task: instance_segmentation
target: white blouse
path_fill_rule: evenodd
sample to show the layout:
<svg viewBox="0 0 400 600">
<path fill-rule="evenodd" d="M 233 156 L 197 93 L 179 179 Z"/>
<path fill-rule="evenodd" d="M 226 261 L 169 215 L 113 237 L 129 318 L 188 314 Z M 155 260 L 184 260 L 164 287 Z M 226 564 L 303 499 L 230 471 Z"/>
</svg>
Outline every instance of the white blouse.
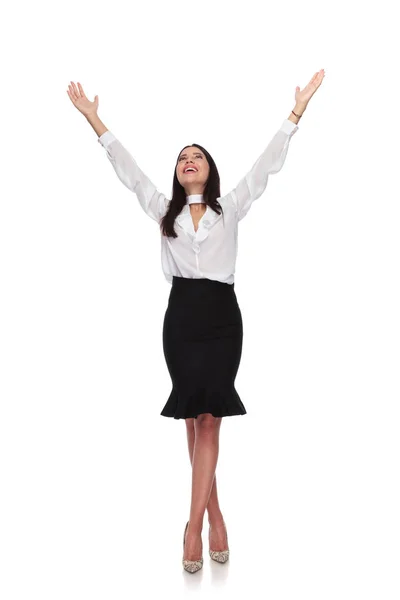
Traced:
<svg viewBox="0 0 400 600">
<path fill-rule="evenodd" d="M 160 229 L 161 243 L 161 262 L 164 275 L 168 282 L 172 284 L 172 276 L 191 278 L 207 278 L 229 284 L 233 284 L 238 244 L 238 223 L 248 212 L 253 202 L 263 194 L 268 181 L 268 176 L 279 172 L 285 161 L 291 136 L 298 130 L 298 126 L 286 118 L 277 132 L 249 172 L 243 177 L 232 191 L 217 200 L 224 210 L 220 216 L 207 205 L 195 232 L 189 204 L 194 201 L 204 201 L 201 195 L 186 196 L 187 203 L 176 218 L 174 228 L 179 237 L 171 238 L 164 236 Z M 120 181 L 137 196 L 141 206 L 147 215 L 159 223 L 167 211 L 170 199 L 156 189 L 154 185 L 139 167 L 133 158 L 111 131 L 108 130 L 98 138 L 98 142 L 106 149 L 107 155 Z"/>
</svg>

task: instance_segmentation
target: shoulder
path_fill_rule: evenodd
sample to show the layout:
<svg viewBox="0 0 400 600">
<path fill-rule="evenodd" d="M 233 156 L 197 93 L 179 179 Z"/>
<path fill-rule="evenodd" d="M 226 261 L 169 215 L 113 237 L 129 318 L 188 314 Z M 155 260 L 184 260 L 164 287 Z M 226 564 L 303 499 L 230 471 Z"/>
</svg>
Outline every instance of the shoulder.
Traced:
<svg viewBox="0 0 400 600">
<path fill-rule="evenodd" d="M 218 198 L 217 199 L 222 208 L 224 212 L 225 213 L 236 212 L 236 206 L 231 192 L 229 192 L 229 193 Z"/>
</svg>

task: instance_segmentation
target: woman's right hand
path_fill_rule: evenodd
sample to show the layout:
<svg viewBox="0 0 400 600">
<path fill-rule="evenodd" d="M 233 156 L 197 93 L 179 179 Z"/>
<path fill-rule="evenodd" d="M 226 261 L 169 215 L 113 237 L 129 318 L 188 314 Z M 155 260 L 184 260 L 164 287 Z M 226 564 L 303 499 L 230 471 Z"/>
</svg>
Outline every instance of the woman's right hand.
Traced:
<svg viewBox="0 0 400 600">
<path fill-rule="evenodd" d="M 96 95 L 92 103 L 86 96 L 80 83 L 77 82 L 78 88 L 72 80 L 67 92 L 72 102 L 77 109 L 86 117 L 92 114 L 96 114 L 99 105 L 98 96 Z"/>
</svg>

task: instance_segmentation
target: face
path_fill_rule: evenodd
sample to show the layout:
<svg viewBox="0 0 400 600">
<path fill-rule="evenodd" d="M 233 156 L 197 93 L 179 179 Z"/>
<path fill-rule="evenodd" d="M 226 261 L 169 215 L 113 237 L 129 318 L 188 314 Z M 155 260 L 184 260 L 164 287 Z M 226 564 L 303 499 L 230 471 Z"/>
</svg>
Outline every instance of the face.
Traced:
<svg viewBox="0 0 400 600">
<path fill-rule="evenodd" d="M 179 155 L 176 170 L 178 181 L 185 188 L 186 195 L 197 194 L 203 194 L 205 185 L 209 175 L 209 165 L 205 155 L 199 148 L 193 146 L 184 149 Z M 184 171 L 190 167 L 195 170 Z"/>
</svg>

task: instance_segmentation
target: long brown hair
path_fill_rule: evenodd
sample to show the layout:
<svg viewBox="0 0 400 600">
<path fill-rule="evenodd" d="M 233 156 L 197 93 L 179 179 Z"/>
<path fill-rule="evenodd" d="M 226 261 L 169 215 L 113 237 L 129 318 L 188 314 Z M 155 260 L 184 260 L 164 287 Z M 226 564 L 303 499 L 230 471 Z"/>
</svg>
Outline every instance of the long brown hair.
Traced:
<svg viewBox="0 0 400 600">
<path fill-rule="evenodd" d="M 220 179 L 217 167 L 212 157 L 207 150 L 198 144 L 192 144 L 186 146 L 179 152 L 175 167 L 172 191 L 172 197 L 167 211 L 160 223 L 160 228 L 163 234 L 169 237 L 178 237 L 174 227 L 175 219 L 181 212 L 186 203 L 186 193 L 184 187 L 179 183 L 176 171 L 176 167 L 178 163 L 179 157 L 183 149 L 193 146 L 197 147 L 203 152 L 207 159 L 209 166 L 209 176 L 205 185 L 203 193 L 203 198 L 208 206 L 217 212 L 217 214 L 221 214 L 223 210 L 217 199 L 220 197 Z"/>
</svg>

